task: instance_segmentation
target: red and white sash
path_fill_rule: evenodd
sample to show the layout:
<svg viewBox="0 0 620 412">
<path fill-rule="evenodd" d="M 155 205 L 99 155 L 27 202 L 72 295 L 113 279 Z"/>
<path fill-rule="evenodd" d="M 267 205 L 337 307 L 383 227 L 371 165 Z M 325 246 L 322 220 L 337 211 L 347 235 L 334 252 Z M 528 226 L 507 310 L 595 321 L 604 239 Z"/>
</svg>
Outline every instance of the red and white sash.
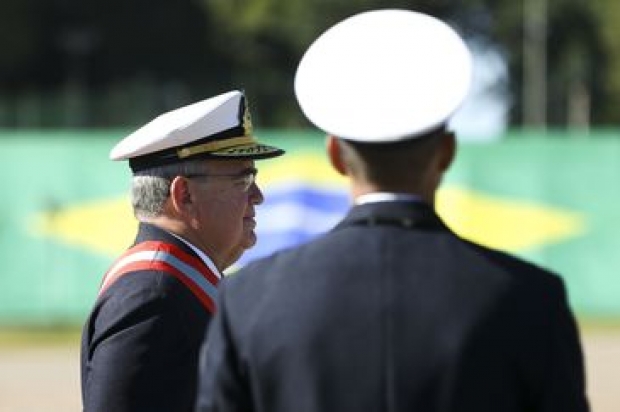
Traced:
<svg viewBox="0 0 620 412">
<path fill-rule="evenodd" d="M 215 313 L 215 305 L 216 289 L 219 279 L 203 261 L 191 255 L 174 245 L 158 241 L 148 241 L 139 244 L 127 250 L 112 266 L 104 276 L 99 293 L 100 297 L 108 287 L 123 275 L 132 272 L 144 270 L 157 270 L 165 272 L 173 276 L 183 283 L 198 299 L 205 308 L 211 313 Z"/>
</svg>

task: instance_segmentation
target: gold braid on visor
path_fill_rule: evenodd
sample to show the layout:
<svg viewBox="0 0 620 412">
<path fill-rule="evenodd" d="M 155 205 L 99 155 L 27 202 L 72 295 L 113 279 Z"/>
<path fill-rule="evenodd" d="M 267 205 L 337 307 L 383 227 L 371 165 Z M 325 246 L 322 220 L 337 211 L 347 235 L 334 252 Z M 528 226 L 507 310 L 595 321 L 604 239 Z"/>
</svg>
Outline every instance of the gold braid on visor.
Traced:
<svg viewBox="0 0 620 412">
<path fill-rule="evenodd" d="M 210 153 L 225 149 L 228 149 L 243 145 L 258 143 L 254 136 L 241 136 L 243 137 L 230 138 L 221 140 L 217 140 L 194 146 L 180 149 L 177 152 L 177 156 L 182 159 L 198 154 L 205 153 Z"/>
</svg>

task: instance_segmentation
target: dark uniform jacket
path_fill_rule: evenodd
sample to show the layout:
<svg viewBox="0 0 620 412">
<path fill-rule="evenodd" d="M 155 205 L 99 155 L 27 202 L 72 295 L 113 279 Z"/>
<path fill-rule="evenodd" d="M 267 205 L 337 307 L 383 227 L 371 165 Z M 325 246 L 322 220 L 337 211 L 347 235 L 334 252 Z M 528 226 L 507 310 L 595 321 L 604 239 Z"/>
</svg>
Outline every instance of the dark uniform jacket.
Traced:
<svg viewBox="0 0 620 412">
<path fill-rule="evenodd" d="M 316 241 L 250 264 L 225 281 L 219 291 L 218 311 L 209 332 L 209 342 L 201 357 L 198 411 L 323 412 L 404 411 L 415 412 L 511 412 L 515 411 L 576 412 L 587 411 L 582 354 L 576 324 L 568 306 L 563 283 L 558 276 L 513 257 L 464 241 L 448 229 L 430 207 L 419 203 L 389 202 L 356 206 L 339 226 Z"/>
<path fill-rule="evenodd" d="M 98 299 L 83 329 L 81 353 L 81 372 L 83 407 L 86 412 L 156 412 L 161 411 L 180 412 L 194 410 L 198 353 L 211 314 L 188 288 L 176 278 L 165 272 L 154 270 L 141 270 L 123 275 L 108 287 Z M 187 245 L 168 233 L 152 225 L 141 224 L 135 244 L 151 241 L 162 241 L 176 246 L 194 258 L 200 259 Z"/>
</svg>

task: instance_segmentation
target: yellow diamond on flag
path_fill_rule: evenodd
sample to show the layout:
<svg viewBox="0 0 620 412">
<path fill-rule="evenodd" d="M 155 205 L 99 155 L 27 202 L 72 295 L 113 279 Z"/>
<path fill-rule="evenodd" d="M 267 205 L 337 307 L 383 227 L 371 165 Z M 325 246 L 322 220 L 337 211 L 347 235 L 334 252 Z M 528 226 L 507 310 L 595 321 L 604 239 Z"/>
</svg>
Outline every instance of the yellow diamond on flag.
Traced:
<svg viewBox="0 0 620 412">
<path fill-rule="evenodd" d="M 581 214 L 518 199 L 499 198 L 470 190 L 454 187 L 440 190 L 436 199 L 438 212 L 449 226 L 457 233 L 467 239 L 483 245 L 507 251 L 518 252 L 533 249 L 574 237 L 584 233 L 586 227 L 585 219 Z"/>
<path fill-rule="evenodd" d="M 95 252 L 113 256 L 119 254 L 133 243 L 137 229 L 137 222 L 132 212 L 129 198 L 125 196 L 73 205 L 67 208 L 40 214 L 35 220 L 34 229 L 35 233 L 56 239 L 72 245 L 89 249 Z"/>
<path fill-rule="evenodd" d="M 318 190 L 323 189 L 336 189 L 341 190 L 346 194 L 347 186 L 347 179 L 337 172 L 322 158 L 311 153 L 301 154 L 297 154 L 281 161 L 273 162 L 269 162 L 261 166 L 258 175 L 259 186 L 267 188 L 272 185 L 284 184 L 289 185 L 296 184 L 314 187 L 318 187 Z"/>
</svg>

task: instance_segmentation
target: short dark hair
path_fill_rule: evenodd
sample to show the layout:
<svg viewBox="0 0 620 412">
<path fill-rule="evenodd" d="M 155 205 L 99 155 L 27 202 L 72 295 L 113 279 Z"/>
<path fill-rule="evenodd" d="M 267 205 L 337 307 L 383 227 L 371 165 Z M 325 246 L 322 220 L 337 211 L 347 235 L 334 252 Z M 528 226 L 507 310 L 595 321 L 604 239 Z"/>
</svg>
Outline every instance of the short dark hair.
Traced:
<svg viewBox="0 0 620 412">
<path fill-rule="evenodd" d="M 416 179 L 428 166 L 433 154 L 446 130 L 442 127 L 423 136 L 391 143 L 364 143 L 343 139 L 339 139 L 344 162 L 353 175 L 387 189 L 395 186 L 399 186 Z"/>
</svg>

